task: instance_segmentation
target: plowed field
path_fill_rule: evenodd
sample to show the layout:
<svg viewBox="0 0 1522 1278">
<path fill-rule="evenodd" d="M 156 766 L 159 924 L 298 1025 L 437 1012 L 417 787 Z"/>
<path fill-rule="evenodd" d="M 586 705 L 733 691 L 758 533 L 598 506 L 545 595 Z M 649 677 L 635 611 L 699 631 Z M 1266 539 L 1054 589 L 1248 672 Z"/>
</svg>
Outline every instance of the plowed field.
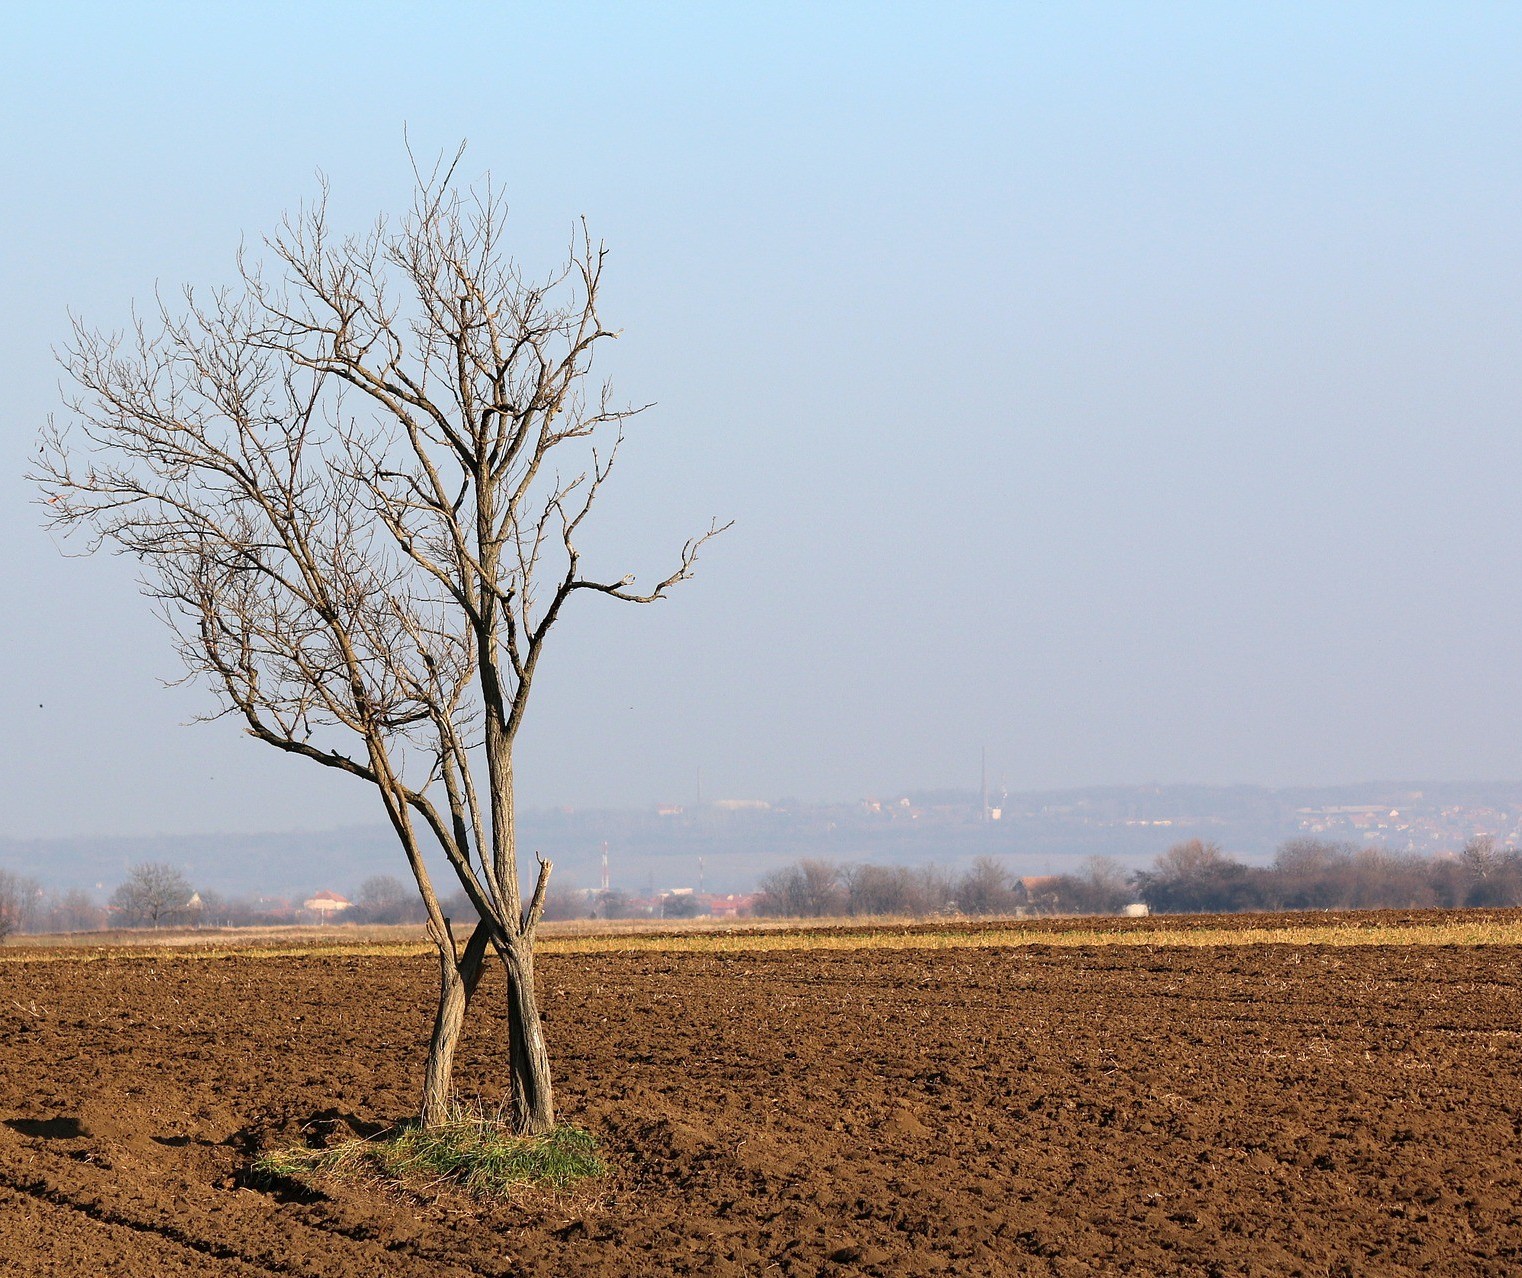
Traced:
<svg viewBox="0 0 1522 1278">
<path fill-rule="evenodd" d="M 1175 946 L 1160 945 L 548 955 L 540 964 L 563 1115 L 597 1134 L 614 1172 L 590 1194 L 483 1209 L 455 1195 L 410 1203 L 358 1185 L 307 1198 L 247 1188 L 240 1174 L 261 1144 L 300 1137 L 316 1141 L 404 1118 L 415 1104 L 433 971 L 428 958 L 321 953 L 302 957 L 53 957 L 0 964 L 0 1274 L 279 1275 L 928 1274 L 1516 1274 L 1522 1268 L 1522 949 L 1511 946 Z M 484 985 L 458 1074 L 463 1092 L 496 1097 L 504 1066 L 497 986 Z"/>
</svg>

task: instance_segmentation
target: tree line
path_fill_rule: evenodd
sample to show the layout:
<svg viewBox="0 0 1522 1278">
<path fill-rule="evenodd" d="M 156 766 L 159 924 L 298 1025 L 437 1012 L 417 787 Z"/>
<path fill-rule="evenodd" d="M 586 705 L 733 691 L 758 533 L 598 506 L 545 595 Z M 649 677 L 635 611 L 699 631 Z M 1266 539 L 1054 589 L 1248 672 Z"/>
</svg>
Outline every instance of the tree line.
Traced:
<svg viewBox="0 0 1522 1278">
<path fill-rule="evenodd" d="M 145 928 L 175 926 L 235 927 L 264 927 L 291 923 L 294 910 L 290 902 L 223 894 L 208 888 L 197 889 L 177 866 L 163 862 L 146 862 L 129 867 L 125 880 L 114 888 L 104 904 L 85 889 L 49 890 L 33 877 L 0 869 L 0 936 L 100 931 L 110 928 Z M 350 908 L 342 912 L 344 922 L 368 924 L 425 923 L 427 913 L 416 891 L 395 876 L 379 875 L 363 881 Z M 463 916 L 470 903 L 462 898 L 445 900 L 445 907 Z"/>
<path fill-rule="evenodd" d="M 1435 856 L 1300 837 L 1280 845 L 1271 864 L 1257 867 L 1233 858 L 1214 843 L 1197 839 L 1177 843 L 1158 856 L 1150 867 L 1129 873 L 1108 858 L 1090 858 L 1076 873 L 1021 879 L 993 858 L 981 858 L 960 875 L 938 866 L 912 868 L 802 860 L 762 877 L 755 913 L 775 917 L 812 917 L 1059 914 L 1114 914 L 1135 901 L 1158 913 L 1212 913 L 1322 909 L 1522 907 L 1522 852 L 1477 836 L 1456 854 Z"/>
<path fill-rule="evenodd" d="M 870 864 L 841 865 L 821 860 L 803 860 L 762 877 L 755 914 L 778 917 L 831 917 L 885 915 L 916 917 L 950 914 L 985 916 L 1008 915 L 1033 912 L 1114 913 L 1136 898 L 1119 863 L 1103 858 L 1091 858 L 1078 873 L 1047 881 L 1053 887 L 1034 894 L 1003 862 L 984 856 L 959 875 L 938 866 L 888 867 Z"/>
<path fill-rule="evenodd" d="M 1158 857 L 1153 866 L 1131 876 L 1139 898 L 1157 912 L 1225 912 L 1324 909 L 1508 907 L 1522 905 L 1522 852 L 1510 847 L 1498 847 L 1490 836 L 1473 837 L 1457 854 L 1426 857 L 1417 853 L 1298 837 L 1281 845 L 1269 866 L 1249 866 L 1227 855 L 1216 844 L 1195 840 L 1177 844 Z"/>
<path fill-rule="evenodd" d="M 1269 866 L 1253 866 L 1234 858 L 1213 843 L 1196 839 L 1177 843 L 1158 856 L 1149 868 L 1128 873 L 1113 859 L 1091 858 L 1072 874 L 1022 879 L 994 858 L 981 858 L 960 874 L 935 865 L 915 868 L 802 860 L 762 877 L 754 914 L 777 917 L 933 916 L 937 915 L 1114 914 L 1136 901 L 1159 913 L 1208 913 L 1324 909 L 1522 907 L 1522 851 L 1477 836 L 1456 854 L 1432 856 L 1302 837 L 1281 844 Z M 11 934 L 93 931 L 108 927 L 203 926 L 267 926 L 291 922 L 290 906 L 195 889 L 183 873 L 171 864 L 151 862 L 133 866 L 104 906 L 82 889 L 49 891 L 33 878 L 0 869 L 0 940 Z M 408 883 L 382 874 L 363 881 L 343 922 L 399 925 L 426 921 L 424 906 Z M 563 890 L 550 896 L 545 918 L 585 917 L 583 895 Z M 633 916 L 622 893 L 608 893 L 597 913 L 608 919 Z M 664 918 L 696 912 L 695 899 L 677 896 L 661 911 Z M 464 898 L 443 900 L 444 911 L 464 913 L 470 903 Z"/>
<path fill-rule="evenodd" d="M 83 889 L 47 890 L 36 878 L 0 869 L 0 941 L 13 933 L 34 933 L 96 930 L 104 925 L 104 909 Z"/>
</svg>

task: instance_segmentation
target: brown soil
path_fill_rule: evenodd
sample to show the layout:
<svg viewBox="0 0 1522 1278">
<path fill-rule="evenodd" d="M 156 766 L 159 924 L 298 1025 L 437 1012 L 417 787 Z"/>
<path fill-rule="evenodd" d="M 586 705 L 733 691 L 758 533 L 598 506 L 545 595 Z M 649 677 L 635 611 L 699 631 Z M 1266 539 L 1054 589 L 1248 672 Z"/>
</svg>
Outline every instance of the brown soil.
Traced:
<svg viewBox="0 0 1522 1278">
<path fill-rule="evenodd" d="M 541 965 L 564 1116 L 596 1133 L 615 1172 L 591 1194 L 483 1210 L 454 1195 L 412 1203 L 357 1185 L 308 1196 L 248 1188 L 242 1173 L 261 1145 L 295 1139 L 321 1141 L 406 1117 L 414 1101 L 430 996 L 428 959 L 345 955 L 184 960 L 141 956 L 0 964 L 0 1274 L 146 1275 L 787 1274 L 1507 1274 L 1522 1271 L 1522 950 L 1506 947 L 1026 948 L 550 956 Z M 485 986 L 459 1071 L 463 1091 L 498 1096 L 505 1067 L 496 986 Z"/>
</svg>

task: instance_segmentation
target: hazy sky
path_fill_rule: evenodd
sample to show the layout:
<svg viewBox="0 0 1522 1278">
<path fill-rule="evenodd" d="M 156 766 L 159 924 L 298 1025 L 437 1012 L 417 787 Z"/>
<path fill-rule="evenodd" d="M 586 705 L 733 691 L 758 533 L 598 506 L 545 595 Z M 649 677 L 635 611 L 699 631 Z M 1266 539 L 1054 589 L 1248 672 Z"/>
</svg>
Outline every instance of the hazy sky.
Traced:
<svg viewBox="0 0 1522 1278">
<path fill-rule="evenodd" d="M 543 669 L 520 758 L 522 804 L 575 806 L 691 800 L 700 766 L 708 796 L 843 797 L 976 781 L 979 747 L 1011 788 L 1154 780 L 1277 783 L 1522 776 L 1522 8 L 1386 3 L 1359 5 L 33 5 L 11 14 L 0 58 L 6 197 L 0 208 L 0 531 L 8 551 L 0 607 L 0 834 L 291 829 L 379 819 L 365 787 L 246 741 L 232 723 L 179 727 L 212 702 L 197 688 L 163 689 L 175 661 L 124 560 L 60 558 L 20 477 L 59 387 L 51 355 L 72 310 L 110 327 L 158 286 L 225 281 L 239 240 L 254 243 L 327 172 L 341 220 L 356 227 L 406 200 L 403 124 L 425 150 L 469 139 L 466 173 L 492 171 L 511 196 L 522 258 L 550 265 L 579 214 L 609 243 L 609 317 L 625 331 L 612 370 L 623 395 L 660 406 L 641 421 L 592 547 L 608 567 L 653 569 L 713 514 L 736 519 L 693 583 L 656 609 L 578 601 Z"/>
</svg>

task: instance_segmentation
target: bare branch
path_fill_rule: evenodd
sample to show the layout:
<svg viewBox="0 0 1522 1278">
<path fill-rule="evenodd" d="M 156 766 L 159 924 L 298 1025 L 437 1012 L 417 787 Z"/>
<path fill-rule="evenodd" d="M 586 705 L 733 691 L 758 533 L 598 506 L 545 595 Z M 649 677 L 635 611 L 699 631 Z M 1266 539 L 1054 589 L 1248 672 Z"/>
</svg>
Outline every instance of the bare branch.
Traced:
<svg viewBox="0 0 1522 1278">
<path fill-rule="evenodd" d="M 537 852 L 535 853 L 539 868 L 536 883 L 532 898 L 524 919 L 522 930 L 524 935 L 532 938 L 543 915 L 547 896 L 548 883 L 553 863 Z"/>
</svg>

